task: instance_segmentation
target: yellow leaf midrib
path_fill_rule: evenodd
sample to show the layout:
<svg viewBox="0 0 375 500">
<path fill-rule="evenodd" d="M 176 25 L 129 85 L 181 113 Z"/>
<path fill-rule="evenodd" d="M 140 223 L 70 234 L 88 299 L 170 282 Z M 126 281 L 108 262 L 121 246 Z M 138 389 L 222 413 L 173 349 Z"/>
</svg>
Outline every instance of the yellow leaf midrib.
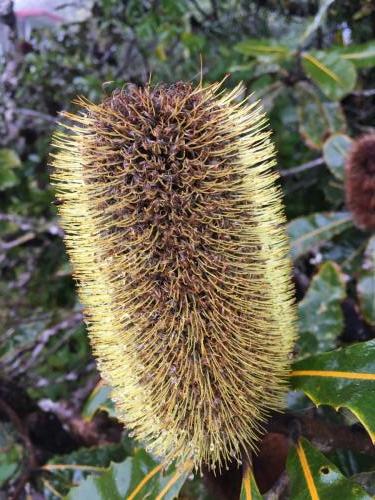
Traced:
<svg viewBox="0 0 375 500">
<path fill-rule="evenodd" d="M 299 459 L 309 492 L 312 500 L 319 500 L 319 496 L 314 481 L 307 459 L 306 455 L 301 443 L 299 441 L 296 448 L 297 454 Z"/>
<path fill-rule="evenodd" d="M 319 68 L 319 69 L 327 75 L 342 87 L 344 88 L 344 85 L 342 81 L 337 75 L 315 57 L 310 54 L 306 53 L 302 54 L 303 59 L 304 58 L 312 64 Z"/>
<path fill-rule="evenodd" d="M 335 378 L 341 378 L 357 380 L 375 380 L 375 373 L 353 372 L 346 371 L 314 370 L 295 370 L 290 373 L 290 377 L 307 376 L 313 376 Z"/>
</svg>

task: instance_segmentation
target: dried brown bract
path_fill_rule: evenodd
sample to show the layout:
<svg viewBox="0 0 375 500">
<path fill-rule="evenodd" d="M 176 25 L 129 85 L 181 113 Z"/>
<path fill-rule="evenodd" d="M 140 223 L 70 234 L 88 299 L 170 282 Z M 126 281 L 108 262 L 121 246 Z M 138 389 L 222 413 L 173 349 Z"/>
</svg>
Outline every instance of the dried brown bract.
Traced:
<svg viewBox="0 0 375 500">
<path fill-rule="evenodd" d="M 345 182 L 346 188 L 346 200 L 348 208 L 351 210 L 356 225 L 362 229 L 369 231 L 375 230 L 375 133 L 365 135 L 354 141 L 348 156 L 346 164 L 346 178 Z"/>
</svg>

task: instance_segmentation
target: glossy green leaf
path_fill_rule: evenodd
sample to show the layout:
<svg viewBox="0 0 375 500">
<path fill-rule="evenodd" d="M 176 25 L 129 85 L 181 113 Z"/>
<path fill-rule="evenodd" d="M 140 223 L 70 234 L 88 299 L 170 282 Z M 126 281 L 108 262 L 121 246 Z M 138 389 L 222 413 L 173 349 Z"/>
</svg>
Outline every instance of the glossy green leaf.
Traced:
<svg viewBox="0 0 375 500">
<path fill-rule="evenodd" d="M 324 159 L 328 167 L 334 176 L 341 181 L 345 180 L 344 179 L 345 171 L 345 162 L 347 154 L 352 144 L 352 140 L 347 135 L 341 134 L 335 134 L 328 139 L 324 144 L 323 149 L 323 153 Z"/>
<path fill-rule="evenodd" d="M 245 55 L 254 57 L 265 56 L 270 56 L 273 58 L 286 58 L 290 56 L 290 51 L 288 47 L 284 45 L 280 45 L 277 41 L 273 40 L 251 39 L 247 39 L 235 45 L 235 50 L 240 53 Z"/>
<path fill-rule="evenodd" d="M 299 326 L 299 338 L 298 345 L 300 354 L 304 354 L 320 352 L 329 350 L 335 348 L 337 338 L 342 331 L 344 324 L 344 320 L 340 302 L 346 297 L 344 277 L 339 267 L 334 262 L 326 262 L 321 267 L 318 272 L 311 281 L 309 288 L 303 300 L 298 304 Z"/>
<path fill-rule="evenodd" d="M 353 64 L 339 55 L 333 52 L 329 53 L 320 51 L 314 52 L 304 52 L 302 55 L 302 65 L 307 74 L 311 79 L 329 99 L 336 100 L 340 100 L 354 89 L 356 82 L 357 74 Z"/>
<path fill-rule="evenodd" d="M 99 383 L 94 389 L 89 396 L 86 401 L 83 407 L 82 414 L 83 418 L 91 419 L 95 414 L 99 410 L 103 410 L 107 412 L 110 416 L 115 416 L 115 409 L 112 400 L 110 399 L 111 389 L 109 386 Z"/>
<path fill-rule="evenodd" d="M 371 41 L 364 44 L 358 44 L 343 48 L 338 49 L 338 51 L 344 59 L 349 61 L 353 63 L 356 67 L 361 68 L 369 68 L 375 66 L 375 41 Z"/>
<path fill-rule="evenodd" d="M 294 389 L 303 391 L 317 406 L 323 404 L 330 405 L 337 410 L 342 407 L 348 408 L 365 427 L 373 441 L 375 441 L 375 358 L 375 340 L 359 343 L 349 347 L 310 357 L 295 363 L 291 375 L 291 382 Z"/>
<path fill-rule="evenodd" d="M 334 133 L 342 133 L 346 131 L 346 121 L 340 103 L 336 102 L 323 102 L 318 92 L 312 85 L 307 82 L 299 82 L 294 89 L 294 96 L 297 101 L 297 107 L 299 123 L 299 131 L 304 140 L 309 147 L 314 149 L 321 150 L 327 137 Z"/>
<path fill-rule="evenodd" d="M 238 500 L 262 500 L 263 497 L 260 493 L 258 488 L 251 470 L 247 468 L 244 473 L 243 478 L 241 490 L 240 499 Z"/>
<path fill-rule="evenodd" d="M 54 455 L 44 467 L 48 470 L 47 476 L 48 480 L 58 492 L 65 496 L 69 493 L 70 485 L 75 484 L 79 484 L 88 476 L 93 473 L 93 469 L 98 468 L 99 472 L 102 468 L 104 472 L 110 466 L 112 462 L 118 463 L 123 462 L 126 458 L 134 453 L 134 448 L 133 443 L 128 436 L 124 435 L 119 443 L 103 444 L 102 443 L 98 446 L 82 447 L 70 453 L 66 453 L 59 455 Z"/>
<path fill-rule="evenodd" d="M 340 500 L 370 500 L 371 498 L 362 487 L 344 476 L 339 469 L 305 439 L 301 438 L 296 447 L 291 449 L 287 461 L 287 470 L 290 480 L 291 500 Z"/>
<path fill-rule="evenodd" d="M 130 496 L 145 477 L 147 475 L 153 471 L 155 473 L 149 475 L 149 479 L 134 497 L 134 500 L 140 500 L 146 498 L 155 498 L 164 490 L 165 494 L 163 500 L 171 500 L 176 497 L 187 478 L 191 469 L 186 469 L 178 474 L 174 468 L 169 468 L 166 475 L 163 473 L 160 466 L 145 451 L 140 449 L 133 456 L 128 458 L 123 463 L 112 463 L 108 470 L 100 475 L 94 474 L 89 476 L 76 487 L 72 488 L 67 496 L 67 500 L 81 500 L 87 498 L 91 500 L 122 500 Z M 165 490 L 168 484 L 170 486 Z"/>
<path fill-rule="evenodd" d="M 19 180 L 17 175 L 14 171 L 14 169 L 20 166 L 21 162 L 17 154 L 13 150 L 5 148 L 0 148 L 0 191 L 13 187 L 18 184 Z"/>
<path fill-rule="evenodd" d="M 363 265 L 357 281 L 357 293 L 359 302 L 360 310 L 365 320 L 371 325 L 375 325 L 375 236 L 370 238 L 365 251 Z"/>
<path fill-rule="evenodd" d="M 287 228 L 291 243 L 291 255 L 295 259 L 308 252 L 317 248 L 337 235 L 341 233 L 346 229 L 352 226 L 352 221 L 350 213 L 346 212 L 330 212 L 326 213 L 318 213 L 295 219 L 289 223 Z"/>
</svg>

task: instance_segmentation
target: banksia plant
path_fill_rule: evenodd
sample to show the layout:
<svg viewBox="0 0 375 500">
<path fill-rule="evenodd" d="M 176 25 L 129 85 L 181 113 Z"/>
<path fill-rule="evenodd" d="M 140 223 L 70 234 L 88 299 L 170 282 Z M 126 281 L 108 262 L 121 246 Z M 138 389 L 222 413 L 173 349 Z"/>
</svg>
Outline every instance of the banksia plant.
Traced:
<svg viewBox="0 0 375 500">
<path fill-rule="evenodd" d="M 370 231 L 375 229 L 375 133 L 371 133 L 365 135 L 354 141 L 349 153 L 346 164 L 345 180 L 346 186 L 346 200 L 348 208 L 351 210 L 355 224 L 362 229 Z"/>
<path fill-rule="evenodd" d="M 233 460 L 238 461 L 256 446 L 263 424 L 271 412 L 282 408 L 294 335 L 294 309 L 281 194 L 276 182 L 274 151 L 265 117 L 258 105 L 237 101 L 243 91 L 240 85 L 230 92 L 223 91 L 220 83 L 207 86 L 177 83 L 172 85 L 138 87 L 129 85 L 97 105 L 80 98 L 81 113 L 74 115 L 65 112 L 65 132 L 56 132 L 53 142 L 58 151 L 53 155 L 54 178 L 67 248 L 74 266 L 92 345 L 103 379 L 111 385 L 118 416 L 149 451 L 168 461 L 189 462 L 196 467 L 221 468 Z"/>
</svg>

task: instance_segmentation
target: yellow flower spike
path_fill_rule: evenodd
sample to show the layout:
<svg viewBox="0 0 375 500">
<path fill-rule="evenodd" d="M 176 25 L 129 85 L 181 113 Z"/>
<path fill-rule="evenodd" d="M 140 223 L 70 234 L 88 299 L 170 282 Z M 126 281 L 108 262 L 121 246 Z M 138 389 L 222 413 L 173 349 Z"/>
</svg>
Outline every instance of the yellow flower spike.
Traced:
<svg viewBox="0 0 375 500">
<path fill-rule="evenodd" d="M 295 333 L 289 259 L 280 190 L 275 184 L 274 154 L 266 119 L 257 103 L 238 102 L 242 86 L 226 93 L 220 83 L 207 86 L 177 83 L 172 85 L 138 87 L 130 85 L 118 91 L 98 106 L 79 98 L 80 115 L 65 114 L 65 132 L 56 132 L 53 143 L 57 150 L 52 161 L 62 224 L 66 234 L 66 245 L 75 270 L 92 345 L 103 379 L 111 385 L 118 416 L 147 447 L 167 463 L 175 459 L 179 465 L 191 460 L 195 467 L 221 468 L 234 459 L 240 461 L 245 450 L 254 450 L 264 422 L 271 411 L 282 409 Z"/>
</svg>

